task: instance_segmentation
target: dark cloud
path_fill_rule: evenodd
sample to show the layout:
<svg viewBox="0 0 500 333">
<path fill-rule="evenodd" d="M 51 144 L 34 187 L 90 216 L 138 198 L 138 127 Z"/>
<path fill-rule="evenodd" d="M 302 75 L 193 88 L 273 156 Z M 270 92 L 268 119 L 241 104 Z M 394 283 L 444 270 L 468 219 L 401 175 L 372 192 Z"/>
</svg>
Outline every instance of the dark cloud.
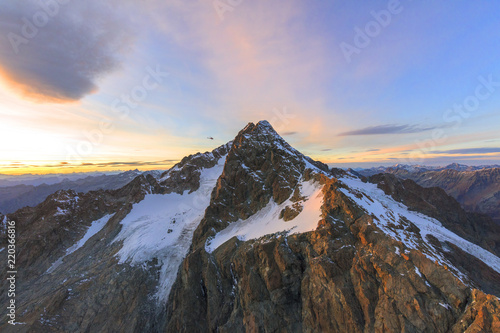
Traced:
<svg viewBox="0 0 500 333">
<path fill-rule="evenodd" d="M 118 68 L 121 61 L 121 55 L 131 46 L 132 34 L 119 6 L 113 6 L 114 1 L 103 2 L 94 0 L 84 1 L 70 1 L 60 5 L 56 0 L 37 1 L 33 0 L 18 1 L 14 0 L 3 0 L 0 10 L 0 74 L 10 85 L 28 97 L 43 101 L 52 101 L 65 102 L 78 100 L 98 89 L 97 84 L 98 80 Z"/>
<path fill-rule="evenodd" d="M 366 152 L 371 152 L 380 151 L 380 149 L 370 149 L 366 150 Z"/>
<path fill-rule="evenodd" d="M 496 153 L 500 153 L 500 148 L 494 147 L 481 147 L 479 148 L 471 148 L 459 149 L 451 150 L 437 151 L 433 151 L 430 153 L 437 154 L 451 154 L 449 155 L 458 154 L 467 154 L 465 155 L 474 154 L 481 154 Z"/>
<path fill-rule="evenodd" d="M 334 149 L 328 148 L 320 150 L 324 152 L 325 152 L 333 150 Z"/>
<path fill-rule="evenodd" d="M 299 132 L 289 131 L 291 132 L 285 132 L 281 134 L 284 136 L 289 136 L 297 134 Z"/>
<path fill-rule="evenodd" d="M 418 133 L 434 129 L 435 127 L 423 127 L 415 125 L 411 125 L 405 124 L 401 125 L 389 124 L 384 125 L 372 126 L 356 130 L 348 131 L 338 134 L 338 136 L 346 136 L 369 135 L 394 134 Z"/>
</svg>

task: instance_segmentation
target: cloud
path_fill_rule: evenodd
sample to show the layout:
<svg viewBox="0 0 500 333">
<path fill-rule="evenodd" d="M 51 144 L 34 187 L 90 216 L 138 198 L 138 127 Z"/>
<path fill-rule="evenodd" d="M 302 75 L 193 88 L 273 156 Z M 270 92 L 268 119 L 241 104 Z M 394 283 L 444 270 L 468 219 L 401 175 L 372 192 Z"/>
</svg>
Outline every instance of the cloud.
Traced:
<svg viewBox="0 0 500 333">
<path fill-rule="evenodd" d="M 309 4 L 296 0 L 283 2 L 255 1 L 245 1 L 224 14 L 225 19 L 221 20 L 211 1 L 193 1 L 173 0 L 169 1 L 153 1 L 146 3 L 158 29 L 165 37 L 165 44 L 169 45 L 170 57 L 189 61 L 192 69 L 191 73 L 195 78 L 190 89 L 199 89 L 210 103 L 200 102 L 197 113 L 215 119 L 231 132 L 248 122 L 267 118 L 278 132 L 299 132 L 301 141 L 315 135 L 319 137 L 320 133 L 313 130 L 324 121 L 323 115 L 327 113 L 322 91 L 327 90 L 328 73 L 336 66 L 325 65 L 332 62 L 332 56 L 325 43 L 331 40 L 332 36 L 320 36 L 303 13 L 311 10 Z M 288 118 L 275 114 L 275 109 L 287 108 L 293 117 Z M 338 63 L 343 65 L 344 59 L 339 59 Z M 192 100 L 200 98 L 200 94 Z M 227 116 L 230 109 L 231 117 Z"/>
<path fill-rule="evenodd" d="M 457 149 L 451 150 L 437 151 L 433 151 L 430 153 L 435 154 L 441 154 L 460 155 L 481 154 L 500 153 L 500 148 L 496 147 L 481 147 L 477 148 L 473 148 Z"/>
<path fill-rule="evenodd" d="M 22 1 L 4 0 L 0 13 L 0 75 L 8 85 L 25 97 L 44 102 L 67 102 L 76 101 L 98 90 L 98 80 L 119 68 L 121 61 L 121 56 L 132 44 L 131 31 L 127 28 L 125 11 L 121 10 L 124 6 L 114 6 L 115 1 L 103 2 L 93 0 L 82 2 L 72 1 L 66 4 L 60 4 L 55 0 L 36 1 L 32 0 Z"/>
<path fill-rule="evenodd" d="M 371 126 L 360 129 L 343 132 L 337 135 L 340 136 L 351 136 L 370 135 L 393 134 L 397 134 L 418 133 L 434 129 L 437 127 L 420 127 L 422 126 L 403 124 L 404 125 L 388 124 L 384 124 L 386 125 Z"/>
<path fill-rule="evenodd" d="M 332 151 L 334 149 L 328 148 L 324 149 L 321 149 L 322 152 Z"/>
<path fill-rule="evenodd" d="M 120 162 L 110 162 L 96 163 L 92 163 L 93 166 L 99 167 L 120 166 L 161 166 L 167 164 L 174 164 L 178 162 L 179 162 L 179 160 L 173 159 L 166 159 L 168 160 L 154 161 L 142 161 Z"/>
<path fill-rule="evenodd" d="M 297 134 L 299 132 L 293 131 L 289 131 L 291 132 L 286 132 L 282 133 L 282 136 L 289 136 Z"/>
<path fill-rule="evenodd" d="M 5 165 L 0 164 L 0 169 L 6 170 L 21 169 L 32 172 L 47 171 L 57 170 L 57 172 L 84 172 L 90 170 L 104 169 L 109 170 L 113 170 L 117 168 L 128 170 L 136 168 L 159 169 L 165 169 L 171 167 L 180 161 L 176 159 L 164 159 L 166 160 L 152 161 L 132 161 L 110 162 L 97 162 L 93 163 L 89 162 L 84 162 L 76 164 L 74 163 L 62 162 L 50 164 L 28 164 L 19 162 L 15 162 Z"/>
</svg>

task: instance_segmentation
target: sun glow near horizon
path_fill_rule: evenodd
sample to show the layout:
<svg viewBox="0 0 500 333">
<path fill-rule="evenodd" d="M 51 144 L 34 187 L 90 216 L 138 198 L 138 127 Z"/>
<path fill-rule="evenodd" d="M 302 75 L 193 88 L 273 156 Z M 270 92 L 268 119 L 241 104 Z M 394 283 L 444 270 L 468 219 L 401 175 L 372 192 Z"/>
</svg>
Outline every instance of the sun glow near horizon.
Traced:
<svg viewBox="0 0 500 333">
<path fill-rule="evenodd" d="M 223 13 L 217 11 L 211 3 L 155 0 L 142 3 L 115 0 L 65 4 L 28 38 L 23 33 L 24 25 L 43 9 L 34 1 L 19 2 L 6 0 L 0 9 L 0 173 L 36 173 L 165 168 L 189 154 L 211 150 L 233 138 L 246 123 L 267 119 L 293 147 L 318 160 L 339 165 L 407 163 L 447 164 L 458 161 L 473 164 L 500 163 L 500 141 L 497 125 L 500 121 L 500 65 L 495 56 L 500 50 L 500 37 L 492 33 L 500 28 L 496 15 L 500 5 L 484 1 L 479 4 L 457 3 L 428 4 L 400 1 L 398 14 L 374 36 L 365 36 L 365 45 L 358 47 L 363 28 L 377 23 L 372 14 L 387 9 L 387 1 L 373 1 L 362 5 L 321 2 L 307 5 L 297 0 L 285 2 L 247 1 Z M 11 37 L 13 33 L 25 39 L 13 48 Z M 346 57 L 345 45 L 357 47 L 357 51 Z M 444 131 L 444 141 L 433 137 L 436 130 Z M 465 23 L 469 34 L 459 33 Z"/>
</svg>

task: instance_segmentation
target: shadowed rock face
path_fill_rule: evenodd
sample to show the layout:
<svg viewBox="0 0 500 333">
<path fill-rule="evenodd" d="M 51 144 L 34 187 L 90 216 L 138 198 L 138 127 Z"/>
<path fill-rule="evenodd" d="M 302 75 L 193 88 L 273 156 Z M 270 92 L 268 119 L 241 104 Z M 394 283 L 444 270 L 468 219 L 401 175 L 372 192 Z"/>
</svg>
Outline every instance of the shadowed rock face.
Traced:
<svg viewBox="0 0 500 333">
<path fill-rule="evenodd" d="M 389 226 L 393 232 L 412 237 L 413 246 L 392 237 L 377 225 L 376 217 L 356 204 L 344 179 L 351 176 L 343 170 L 331 170 L 301 154 L 286 143 L 266 121 L 244 127 L 233 141 L 210 152 L 188 156 L 158 179 L 152 176 L 141 176 L 119 190 L 90 192 L 86 194 L 64 191 L 58 192 L 36 207 L 23 209 L 6 217 L 18 224 L 18 318 L 25 325 L 8 326 L 5 317 L 0 319 L 0 332 L 355 332 L 500 332 L 500 275 L 486 264 L 450 243 L 433 238 L 421 239 L 418 226 L 402 218 Z M 176 279 L 166 303 L 157 302 L 153 297 L 161 284 L 160 263 L 155 257 L 137 266 L 118 262 L 116 255 L 123 243 L 114 241 L 122 228 L 121 222 L 147 194 L 188 193 L 195 191 L 201 186 L 202 169 L 215 166 L 223 155 L 226 161 L 210 197 L 210 201 L 194 233 L 189 252 L 178 268 Z M 301 204 L 308 198 L 302 197 L 299 184 L 305 181 L 315 182 L 320 187 L 323 197 L 316 230 L 297 234 L 280 232 L 244 242 L 234 237 L 210 253 L 206 252 L 207 241 L 236 221 L 244 220 L 258 212 L 270 202 Z M 439 190 L 422 188 L 412 182 L 403 182 L 393 178 L 372 178 L 386 194 L 411 208 L 433 217 L 462 237 L 478 242 L 495 254 L 498 244 L 494 237 L 480 238 L 493 230 L 482 220 L 462 211 L 456 201 Z M 66 251 L 78 241 L 92 222 L 107 216 L 110 220 L 76 252 L 65 255 Z M 429 250 L 445 259 L 449 266 L 430 259 Z M 5 226 L 0 227 L 3 247 L 5 243 Z M 283 212 L 292 222 L 296 212 Z M 6 294 L 1 294 L 0 303 L 7 304 Z M 61 265 L 47 272 L 63 256 Z M 1 276 L 1 287 L 5 288 L 5 276 Z M 168 235 L 170 226 L 165 226 L 164 234 Z"/>
</svg>

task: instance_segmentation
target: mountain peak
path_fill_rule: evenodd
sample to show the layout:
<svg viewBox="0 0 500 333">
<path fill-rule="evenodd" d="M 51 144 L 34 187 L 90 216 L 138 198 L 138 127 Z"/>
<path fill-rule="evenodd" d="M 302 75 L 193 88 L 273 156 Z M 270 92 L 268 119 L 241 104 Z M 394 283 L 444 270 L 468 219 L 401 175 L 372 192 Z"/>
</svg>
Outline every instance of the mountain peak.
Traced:
<svg viewBox="0 0 500 333">
<path fill-rule="evenodd" d="M 245 147 L 254 149 L 258 147 L 263 148 L 272 146 L 277 147 L 282 151 L 288 154 L 297 155 L 302 155 L 288 144 L 274 129 L 269 122 L 265 120 L 261 120 L 256 124 L 250 122 L 238 133 L 233 142 L 233 147 L 239 149 Z"/>
<path fill-rule="evenodd" d="M 469 167 L 469 166 L 457 163 L 453 163 L 444 167 L 444 169 L 450 169 L 458 171 L 465 171 L 469 169 L 473 169 L 473 167 Z"/>
<path fill-rule="evenodd" d="M 274 129 L 270 123 L 266 120 L 262 120 L 255 124 L 252 122 L 250 122 L 240 131 L 238 135 L 245 134 L 260 134 L 273 135 L 278 137 L 281 138 L 277 132 Z"/>
<path fill-rule="evenodd" d="M 270 123 L 266 120 L 262 120 L 258 122 L 256 126 L 259 126 L 269 128 L 274 130 Z"/>
</svg>

